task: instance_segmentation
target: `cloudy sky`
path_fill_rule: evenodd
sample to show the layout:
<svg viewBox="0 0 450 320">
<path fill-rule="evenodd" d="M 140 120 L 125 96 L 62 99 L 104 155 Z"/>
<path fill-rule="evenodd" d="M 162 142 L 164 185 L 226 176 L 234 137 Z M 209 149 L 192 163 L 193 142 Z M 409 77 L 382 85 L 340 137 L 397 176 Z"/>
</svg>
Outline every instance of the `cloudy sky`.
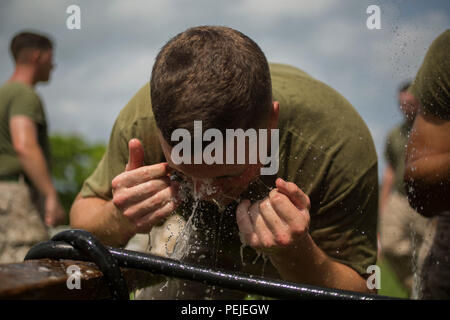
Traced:
<svg viewBox="0 0 450 320">
<path fill-rule="evenodd" d="M 23 29 L 35 29 L 51 34 L 56 43 L 55 61 L 57 65 L 51 83 L 36 87 L 45 101 L 51 132 L 77 133 L 92 141 L 107 141 L 114 120 L 123 106 L 150 77 L 150 71 L 157 53 L 169 38 L 191 26 L 212 24 L 229 26 L 246 34 L 258 43 L 270 61 L 290 64 L 300 68 L 334 88 L 347 98 L 359 112 L 371 130 L 379 155 L 383 154 L 384 140 L 389 129 L 402 119 L 396 105 L 396 89 L 403 80 L 413 78 L 432 40 L 450 26 L 450 1 L 386 0 L 226 0 L 219 1 L 203 0 L 95 0 L 43 0 L 39 1 L 17 0 L 0 0 L 0 82 L 7 81 L 13 69 L 8 47 L 11 36 Z M 81 10 L 81 30 L 70 30 L 66 28 L 67 6 L 77 4 Z M 365 12 L 369 5 L 378 5 L 381 10 L 381 30 L 369 30 L 365 24 L 369 15 Z M 380 171 L 385 166 L 381 160 Z"/>
</svg>

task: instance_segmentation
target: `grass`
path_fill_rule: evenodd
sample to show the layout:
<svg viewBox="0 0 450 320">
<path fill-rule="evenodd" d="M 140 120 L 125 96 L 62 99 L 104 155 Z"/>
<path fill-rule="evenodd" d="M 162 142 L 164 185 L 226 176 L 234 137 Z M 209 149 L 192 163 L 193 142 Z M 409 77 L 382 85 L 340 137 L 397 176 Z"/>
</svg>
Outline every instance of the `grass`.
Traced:
<svg viewBox="0 0 450 320">
<path fill-rule="evenodd" d="M 381 287 L 378 291 L 378 294 L 381 295 L 402 298 L 408 298 L 408 292 L 403 286 L 398 279 L 395 273 L 387 260 L 383 258 L 379 259 L 377 264 L 380 268 L 381 274 Z"/>
</svg>

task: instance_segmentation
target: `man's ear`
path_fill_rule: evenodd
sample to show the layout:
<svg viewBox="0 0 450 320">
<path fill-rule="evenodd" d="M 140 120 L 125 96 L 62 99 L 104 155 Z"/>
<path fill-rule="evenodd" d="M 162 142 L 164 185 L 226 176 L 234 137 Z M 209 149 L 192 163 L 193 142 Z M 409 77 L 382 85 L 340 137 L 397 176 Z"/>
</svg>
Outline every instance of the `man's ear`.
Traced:
<svg viewBox="0 0 450 320">
<path fill-rule="evenodd" d="M 32 63 L 36 63 L 40 61 L 42 54 L 41 50 L 37 49 L 32 49 L 30 53 L 29 54 L 29 61 Z"/>
<path fill-rule="evenodd" d="M 273 101 L 272 105 L 271 112 L 268 125 L 269 125 L 269 129 L 274 129 L 278 127 L 279 111 L 280 106 L 278 101 Z"/>
</svg>

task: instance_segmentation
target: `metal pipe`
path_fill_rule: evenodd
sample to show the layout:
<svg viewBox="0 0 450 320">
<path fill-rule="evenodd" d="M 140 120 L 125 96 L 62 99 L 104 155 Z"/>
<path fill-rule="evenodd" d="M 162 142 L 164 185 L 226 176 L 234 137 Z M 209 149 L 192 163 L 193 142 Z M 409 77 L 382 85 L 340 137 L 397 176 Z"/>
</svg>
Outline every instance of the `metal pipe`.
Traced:
<svg viewBox="0 0 450 320">
<path fill-rule="evenodd" d="M 257 277 L 241 273 L 232 273 L 219 269 L 210 269 L 188 263 L 182 263 L 176 260 L 138 252 L 110 247 L 106 247 L 121 267 L 141 269 L 156 274 L 161 274 L 169 277 L 173 277 L 201 282 L 210 285 L 217 285 L 224 288 L 257 294 L 270 297 L 285 299 L 339 299 L 362 300 L 378 300 L 392 299 L 394 298 L 372 294 L 362 294 L 357 292 L 325 288 L 283 281 L 270 280 L 262 277 Z M 55 241 L 51 241 L 38 244 L 32 248 L 27 255 L 26 259 L 54 258 L 73 259 L 88 261 L 91 260 L 83 252 L 64 243 Z"/>
<path fill-rule="evenodd" d="M 87 231 L 81 230 L 65 230 L 55 235 L 52 239 L 52 241 L 63 241 L 68 243 L 78 250 L 87 260 L 94 262 L 102 272 L 111 293 L 112 299 L 117 300 L 129 300 L 129 294 L 127 286 L 120 269 L 117 260 L 112 256 L 110 252 L 100 241 Z M 56 252 L 51 242 L 49 246 L 38 244 L 37 249 L 31 248 L 24 260 L 31 259 L 38 254 L 32 252 L 37 252 L 47 257 Z"/>
</svg>

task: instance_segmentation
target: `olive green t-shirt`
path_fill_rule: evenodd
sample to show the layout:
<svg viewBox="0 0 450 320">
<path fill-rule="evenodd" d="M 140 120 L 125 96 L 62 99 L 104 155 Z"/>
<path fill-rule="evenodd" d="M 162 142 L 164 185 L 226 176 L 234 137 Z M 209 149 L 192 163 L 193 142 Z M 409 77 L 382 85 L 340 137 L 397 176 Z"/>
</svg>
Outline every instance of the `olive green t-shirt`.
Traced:
<svg viewBox="0 0 450 320">
<path fill-rule="evenodd" d="M 377 247 L 376 239 L 378 194 L 377 159 L 372 138 L 364 122 L 349 102 L 334 90 L 298 69 L 287 65 L 271 64 L 271 71 L 274 100 L 280 102 L 279 128 L 280 132 L 280 167 L 276 176 L 261 176 L 264 183 L 251 184 L 247 193 L 264 197 L 269 193 L 267 186 L 273 187 L 277 176 L 295 183 L 311 198 L 311 221 L 310 232 L 316 244 L 332 258 L 351 267 L 361 274 L 365 274 L 368 266 L 376 263 Z M 132 138 L 140 138 L 145 150 L 144 161 L 148 166 L 165 160 L 158 140 L 150 99 L 150 88 L 148 82 L 137 93 L 120 113 L 113 127 L 106 153 L 94 172 L 85 182 L 81 192 L 82 197 L 98 197 L 108 200 L 112 198 L 111 180 L 123 171 L 128 160 L 128 141 Z M 230 205 L 223 215 L 215 214 L 212 204 L 203 204 L 204 208 L 211 205 L 211 212 L 198 223 L 218 229 L 219 237 L 195 251 L 202 252 L 203 260 L 192 260 L 213 267 L 220 267 L 235 271 L 252 272 L 252 263 L 247 263 L 244 268 L 240 262 L 240 241 L 234 211 L 236 204 Z M 280 278 L 268 261 L 265 276 Z M 210 263 L 203 262 L 210 259 Z"/>
<path fill-rule="evenodd" d="M 403 180 L 405 168 L 406 154 L 406 148 L 408 141 L 412 123 L 406 121 L 391 130 L 386 141 L 385 152 L 385 157 L 387 161 L 394 171 L 394 176 L 393 189 L 401 194 L 406 196 L 406 192 L 404 187 Z"/>
<path fill-rule="evenodd" d="M 434 40 L 429 49 L 410 89 L 410 90 L 419 100 L 423 109 L 429 112 L 433 115 L 446 120 L 450 120 L 450 29 L 444 32 Z"/>
<path fill-rule="evenodd" d="M 13 117 L 19 115 L 28 116 L 36 125 L 37 129 L 38 141 L 43 151 L 48 164 L 49 162 L 50 150 L 49 145 L 45 112 L 40 98 L 32 88 L 24 84 L 16 82 L 6 82 L 0 89 L 0 177 L 16 177 L 23 172 L 20 162 L 13 147 L 10 134 L 9 120 Z"/>
</svg>

